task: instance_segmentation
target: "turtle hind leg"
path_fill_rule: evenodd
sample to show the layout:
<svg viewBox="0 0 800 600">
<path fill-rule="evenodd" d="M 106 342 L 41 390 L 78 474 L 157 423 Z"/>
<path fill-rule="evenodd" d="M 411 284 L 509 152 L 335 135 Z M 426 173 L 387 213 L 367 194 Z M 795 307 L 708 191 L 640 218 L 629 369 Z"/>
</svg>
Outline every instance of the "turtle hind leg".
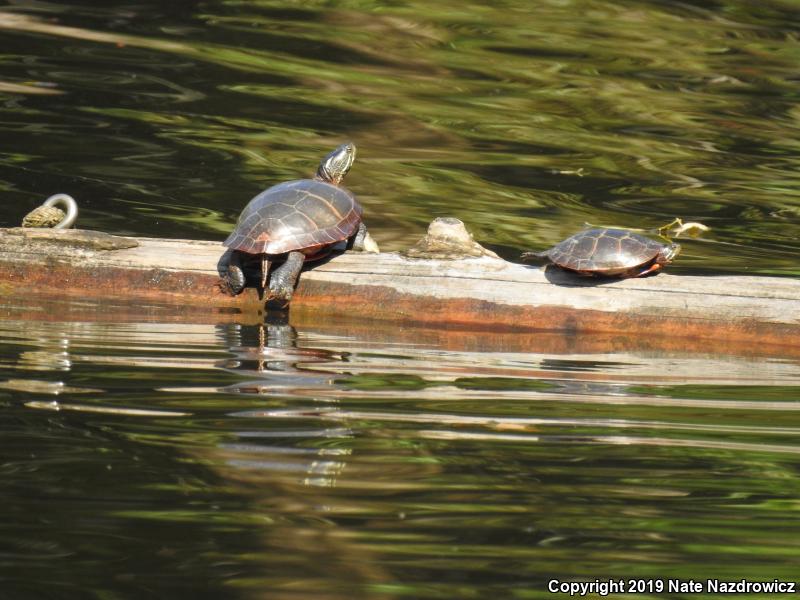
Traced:
<svg viewBox="0 0 800 600">
<path fill-rule="evenodd" d="M 230 255 L 228 265 L 220 283 L 222 290 L 230 295 L 235 296 L 242 292 L 246 284 L 246 280 L 242 266 L 242 258 L 240 252 L 233 250 Z"/>
<path fill-rule="evenodd" d="M 545 252 L 526 251 L 520 255 L 520 259 L 527 262 L 531 261 L 548 260 L 550 256 Z"/>
<path fill-rule="evenodd" d="M 287 256 L 285 263 L 279 267 L 273 272 L 269 285 L 269 299 L 278 301 L 285 306 L 290 302 L 298 276 L 305 260 L 305 256 L 300 251 L 292 251 Z"/>
</svg>

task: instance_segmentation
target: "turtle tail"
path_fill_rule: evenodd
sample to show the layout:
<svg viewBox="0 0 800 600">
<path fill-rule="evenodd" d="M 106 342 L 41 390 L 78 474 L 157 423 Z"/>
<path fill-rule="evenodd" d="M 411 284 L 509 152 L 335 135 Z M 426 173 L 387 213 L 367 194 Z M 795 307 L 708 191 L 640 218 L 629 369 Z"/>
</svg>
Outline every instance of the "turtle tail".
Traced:
<svg viewBox="0 0 800 600">
<path fill-rule="evenodd" d="M 520 259 L 524 261 L 532 261 L 544 259 L 549 259 L 548 252 L 537 252 L 529 251 L 521 254 Z"/>
<path fill-rule="evenodd" d="M 266 255 L 262 255 L 261 260 L 261 286 L 262 290 L 266 290 L 266 284 L 268 276 L 270 261 L 268 260 Z"/>
</svg>

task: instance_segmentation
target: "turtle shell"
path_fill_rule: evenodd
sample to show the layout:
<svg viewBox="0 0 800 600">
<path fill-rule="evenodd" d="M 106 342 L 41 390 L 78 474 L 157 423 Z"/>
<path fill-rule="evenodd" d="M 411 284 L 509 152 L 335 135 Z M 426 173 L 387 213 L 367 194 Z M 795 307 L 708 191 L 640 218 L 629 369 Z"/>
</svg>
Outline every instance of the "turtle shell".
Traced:
<svg viewBox="0 0 800 600">
<path fill-rule="evenodd" d="M 548 258 L 556 265 L 574 271 L 607 275 L 614 275 L 623 273 L 638 266 L 644 265 L 655 259 L 666 246 L 660 243 L 630 231 L 619 229 L 595 228 L 582 231 L 566 239 L 555 246 L 539 254 L 539 256 Z"/>
<path fill-rule="evenodd" d="M 282 183 L 267 189 L 253 198 L 243 210 L 235 228 L 223 244 L 232 249 L 252 254 L 281 254 L 299 249 L 309 256 L 316 250 L 346 239 L 353 235 L 361 222 L 362 208 L 353 195 L 346 189 L 320 180 L 304 179 Z"/>
</svg>

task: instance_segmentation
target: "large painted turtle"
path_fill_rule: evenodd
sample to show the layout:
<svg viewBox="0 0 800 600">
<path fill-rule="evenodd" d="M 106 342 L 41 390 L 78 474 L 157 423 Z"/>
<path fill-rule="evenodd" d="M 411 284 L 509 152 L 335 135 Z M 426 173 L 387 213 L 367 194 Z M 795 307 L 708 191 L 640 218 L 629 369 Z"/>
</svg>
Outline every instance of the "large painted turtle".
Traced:
<svg viewBox="0 0 800 600">
<path fill-rule="evenodd" d="M 269 286 L 269 297 L 287 304 L 291 299 L 297 278 L 305 260 L 319 259 L 327 255 L 338 242 L 349 240 L 353 249 L 378 251 L 362 222 L 362 208 L 352 193 L 339 184 L 354 162 L 356 151 L 355 144 L 345 143 L 326 156 L 319 166 L 314 178 L 285 182 L 271 187 L 254 197 L 243 210 L 235 228 L 223 244 L 232 250 L 227 269 L 223 276 L 224 286 L 233 295 L 240 293 L 245 286 L 245 276 L 241 264 L 248 255 L 261 257 L 262 288 L 266 289 L 267 277 L 270 263 L 284 259 L 285 263 L 273 271 Z"/>
<path fill-rule="evenodd" d="M 582 231 L 568 238 L 551 248 L 542 252 L 527 252 L 522 254 L 521 259 L 526 260 L 538 258 L 548 259 L 559 267 L 588 276 L 625 277 L 638 277 L 655 272 L 671 262 L 680 251 L 680 245 L 673 243 L 666 245 L 627 230 L 607 228 L 595 228 Z"/>
</svg>

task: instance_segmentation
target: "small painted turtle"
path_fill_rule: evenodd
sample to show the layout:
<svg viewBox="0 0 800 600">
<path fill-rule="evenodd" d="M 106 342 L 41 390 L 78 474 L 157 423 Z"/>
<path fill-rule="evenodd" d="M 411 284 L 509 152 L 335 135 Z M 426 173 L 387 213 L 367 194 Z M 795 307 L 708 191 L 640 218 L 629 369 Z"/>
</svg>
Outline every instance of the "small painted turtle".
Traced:
<svg viewBox="0 0 800 600">
<path fill-rule="evenodd" d="M 358 250 L 369 249 L 377 250 L 361 220 L 362 208 L 352 193 L 338 185 L 354 163 L 356 152 L 355 144 L 345 143 L 334 150 L 321 162 L 314 178 L 285 182 L 271 187 L 254 197 L 243 210 L 233 231 L 223 244 L 231 249 L 230 260 L 223 278 L 223 288 L 233 295 L 240 293 L 246 285 L 242 262 L 247 255 L 260 256 L 262 273 L 261 284 L 265 290 L 270 263 L 285 258 L 285 262 L 272 273 L 268 296 L 287 304 L 291 299 L 296 281 L 304 261 L 318 259 L 326 256 L 339 241 L 352 240 L 351 247 Z"/>
<path fill-rule="evenodd" d="M 560 267 L 586 276 L 627 277 L 638 277 L 655 272 L 671 262 L 680 251 L 680 245 L 673 243 L 666 245 L 627 230 L 607 228 L 595 228 L 582 231 L 568 238 L 551 248 L 542 252 L 527 252 L 522 254 L 521 259 L 545 258 Z"/>
</svg>

